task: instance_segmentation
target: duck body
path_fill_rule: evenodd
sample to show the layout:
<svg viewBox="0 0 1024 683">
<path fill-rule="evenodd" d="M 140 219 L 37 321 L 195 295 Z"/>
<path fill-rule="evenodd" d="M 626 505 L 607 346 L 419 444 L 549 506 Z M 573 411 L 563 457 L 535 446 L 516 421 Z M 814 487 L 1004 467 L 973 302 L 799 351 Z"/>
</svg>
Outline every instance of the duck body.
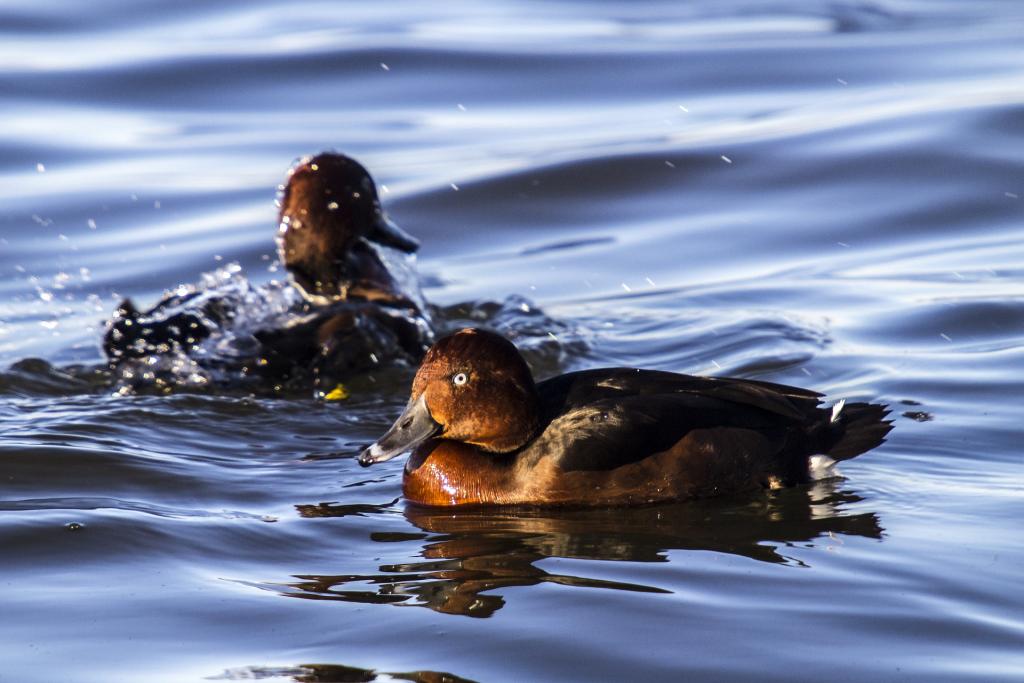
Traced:
<svg viewBox="0 0 1024 683">
<path fill-rule="evenodd" d="M 190 370 L 202 372 L 210 384 L 257 390 L 262 387 L 290 390 L 311 390 L 321 398 L 346 379 L 384 366 L 402 364 L 415 367 L 434 338 L 429 318 L 401 302 L 365 299 L 356 294 L 345 300 L 319 305 L 302 300 L 273 283 L 253 290 L 253 296 L 239 296 L 228 288 L 166 297 L 149 310 L 139 311 L 129 299 L 122 302 L 107 328 L 102 345 L 113 369 L 132 376 L 136 390 L 152 382 L 158 387 L 175 385 L 174 371 L 159 372 L 161 365 L 150 360 L 188 358 Z M 150 380 L 135 368 L 157 369 Z"/>
<path fill-rule="evenodd" d="M 819 394 L 798 388 L 761 382 L 689 376 L 649 370 L 601 369 L 566 374 L 537 384 L 537 390 L 543 406 L 543 428 L 527 445 L 509 454 L 492 454 L 465 443 L 436 438 L 418 447 L 406 464 L 402 490 L 409 501 L 427 505 L 520 504 L 592 506 L 629 505 L 707 497 L 795 485 L 809 481 L 809 455 L 823 453 L 841 460 L 843 440 L 858 435 L 866 421 L 879 439 L 888 431 L 882 407 L 862 403 L 845 406 L 833 423 L 830 410 L 819 408 Z"/>
<path fill-rule="evenodd" d="M 247 356 L 245 372 L 266 382 L 293 384 L 305 387 L 311 384 L 317 397 L 326 396 L 340 383 L 354 376 L 385 366 L 400 364 L 413 367 L 422 357 L 434 335 L 427 318 L 415 314 L 406 307 L 355 299 L 293 312 L 287 324 L 258 329 L 252 334 L 257 343 L 256 352 Z"/>
<path fill-rule="evenodd" d="M 434 506 L 469 505 L 538 505 L 593 506 L 633 505 L 725 495 L 794 485 L 810 481 L 809 457 L 822 453 L 837 461 L 850 458 L 881 443 L 890 428 L 883 405 L 860 403 L 840 405 L 838 410 L 820 407 L 820 394 L 809 390 L 752 380 L 690 376 L 659 371 L 613 368 L 568 373 L 539 383 L 524 396 L 536 406 L 536 419 L 522 443 L 508 450 L 490 448 L 496 441 L 444 438 L 449 429 L 442 417 L 437 433 L 416 446 L 404 469 L 403 493 L 410 502 Z M 485 370 L 461 370 L 483 384 Z M 497 343 L 489 333 L 474 331 L 473 336 Z M 382 454 L 370 448 L 361 456 L 366 460 Z M 451 415 L 436 403 L 430 414 Z M 466 365 L 456 359 L 452 371 Z M 490 425 L 478 432 L 495 434 Z M 388 434 L 378 443 L 388 447 Z M 515 383 L 524 381 L 520 369 Z M 471 404 L 460 409 L 473 412 Z"/>
</svg>

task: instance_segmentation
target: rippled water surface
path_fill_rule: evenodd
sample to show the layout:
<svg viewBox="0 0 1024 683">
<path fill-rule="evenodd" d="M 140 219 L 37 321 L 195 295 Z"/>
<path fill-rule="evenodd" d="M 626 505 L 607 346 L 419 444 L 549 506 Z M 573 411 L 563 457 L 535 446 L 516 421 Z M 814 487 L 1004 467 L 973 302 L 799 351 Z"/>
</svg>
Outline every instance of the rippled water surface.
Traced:
<svg viewBox="0 0 1024 683">
<path fill-rule="evenodd" d="M 534 3 L 115 2 L 7 1 L 0 15 L 0 681 L 402 680 L 1019 681 L 1024 677 L 1024 476 L 1021 421 L 1024 362 L 1024 4 L 1010 1 Z M 362 470 L 351 457 L 388 426 L 407 396 L 407 369 L 360 379 L 346 402 L 211 392 L 115 396 L 102 371 L 101 326 L 123 295 L 151 304 L 165 290 L 236 263 L 255 286 L 281 277 L 274 254 L 275 189 L 294 157 L 327 148 L 344 149 L 372 169 L 391 217 L 424 243 L 418 260 L 427 297 L 454 318 L 485 318 L 520 337 L 539 376 L 601 365 L 638 365 L 685 372 L 757 377 L 815 388 L 837 398 L 891 403 L 895 426 L 886 445 L 844 465 L 842 479 L 761 496 L 627 510 L 435 512 L 412 508 L 400 501 L 401 460 Z M 521 295 L 549 317 L 529 317 L 490 304 Z"/>
</svg>

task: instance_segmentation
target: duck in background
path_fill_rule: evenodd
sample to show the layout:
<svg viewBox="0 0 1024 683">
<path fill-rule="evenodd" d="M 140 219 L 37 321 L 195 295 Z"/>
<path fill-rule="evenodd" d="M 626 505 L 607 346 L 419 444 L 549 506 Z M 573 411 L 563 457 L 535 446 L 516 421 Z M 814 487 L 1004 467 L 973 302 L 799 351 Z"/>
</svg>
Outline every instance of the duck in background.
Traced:
<svg viewBox="0 0 1024 683">
<path fill-rule="evenodd" d="M 164 392 L 185 384 L 264 385 L 276 390 L 311 387 L 321 397 L 343 398 L 342 379 L 389 363 L 416 364 L 435 337 L 429 314 L 419 289 L 412 258 L 419 243 L 394 225 L 383 211 L 374 181 L 362 165 L 341 153 L 326 152 L 301 159 L 290 171 L 280 196 L 278 251 L 292 282 L 255 287 L 232 277 L 210 281 L 199 287 L 180 287 L 144 312 L 127 299 L 122 302 L 106 329 L 102 347 L 118 378 L 129 391 L 150 385 Z"/>
<path fill-rule="evenodd" d="M 409 405 L 386 434 L 359 455 L 363 466 L 382 462 L 413 448 L 404 470 L 403 493 L 410 502 L 433 506 L 477 505 L 598 506 L 633 505 L 707 497 L 786 487 L 807 482 L 838 461 L 849 459 L 881 444 L 891 428 L 886 405 L 840 402 L 829 408 L 820 407 L 820 393 L 756 380 L 703 377 L 648 370 L 616 368 L 572 372 L 537 383 L 515 345 L 497 334 L 470 328 L 439 340 L 427 353 L 413 381 Z"/>
</svg>

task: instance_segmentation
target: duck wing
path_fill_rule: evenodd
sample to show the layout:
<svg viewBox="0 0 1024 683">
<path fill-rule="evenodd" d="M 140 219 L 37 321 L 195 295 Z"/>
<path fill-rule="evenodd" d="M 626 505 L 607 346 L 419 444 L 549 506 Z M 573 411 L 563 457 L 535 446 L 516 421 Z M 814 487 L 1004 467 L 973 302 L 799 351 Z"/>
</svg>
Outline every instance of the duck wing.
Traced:
<svg viewBox="0 0 1024 683">
<path fill-rule="evenodd" d="M 844 408 L 842 419 L 832 420 L 831 411 L 819 407 L 821 394 L 804 389 L 754 380 L 700 377 L 648 370 L 604 369 L 571 373 L 538 384 L 538 390 L 545 413 L 546 427 L 531 449 L 531 458 L 554 457 L 562 470 L 610 470 L 674 449 L 680 451 L 680 457 L 730 461 L 740 458 L 750 463 L 752 469 L 778 473 L 787 481 L 798 480 L 806 474 L 807 457 L 836 448 L 847 458 L 877 445 L 889 430 L 884 407 L 855 403 Z"/>
<path fill-rule="evenodd" d="M 623 368 L 608 368 L 569 373 L 541 382 L 538 386 L 538 391 L 547 409 L 553 412 L 587 405 L 595 401 L 636 396 L 664 395 L 668 396 L 681 395 L 714 399 L 739 406 L 754 408 L 802 422 L 818 408 L 822 394 L 801 388 L 755 380 L 694 376 L 660 371 Z"/>
</svg>

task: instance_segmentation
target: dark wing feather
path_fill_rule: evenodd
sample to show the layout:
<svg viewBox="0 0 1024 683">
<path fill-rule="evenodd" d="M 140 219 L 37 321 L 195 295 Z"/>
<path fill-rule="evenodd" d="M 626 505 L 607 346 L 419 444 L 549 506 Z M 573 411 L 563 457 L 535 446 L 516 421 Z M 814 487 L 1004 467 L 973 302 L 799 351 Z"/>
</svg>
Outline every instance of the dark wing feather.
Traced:
<svg viewBox="0 0 1024 683">
<path fill-rule="evenodd" d="M 548 427 L 531 448 L 531 455 L 557 454 L 559 465 L 565 471 L 611 469 L 669 449 L 693 430 L 713 430 L 724 438 L 734 430 L 737 435 L 755 432 L 764 437 L 761 441 L 770 452 L 761 453 L 760 457 L 771 457 L 793 436 L 802 431 L 809 420 L 825 412 L 817 408 L 818 394 L 798 389 L 765 383 L 697 377 L 650 371 L 612 369 L 588 371 L 566 375 L 541 383 L 537 388 L 547 411 Z"/>
<path fill-rule="evenodd" d="M 566 374 L 541 382 L 538 386 L 539 393 L 551 415 L 600 400 L 635 396 L 687 394 L 700 397 L 718 399 L 726 403 L 754 408 L 802 422 L 813 415 L 820 402 L 821 394 L 800 388 L 754 380 L 694 376 L 650 370 L 611 368 L 590 370 Z"/>
</svg>

